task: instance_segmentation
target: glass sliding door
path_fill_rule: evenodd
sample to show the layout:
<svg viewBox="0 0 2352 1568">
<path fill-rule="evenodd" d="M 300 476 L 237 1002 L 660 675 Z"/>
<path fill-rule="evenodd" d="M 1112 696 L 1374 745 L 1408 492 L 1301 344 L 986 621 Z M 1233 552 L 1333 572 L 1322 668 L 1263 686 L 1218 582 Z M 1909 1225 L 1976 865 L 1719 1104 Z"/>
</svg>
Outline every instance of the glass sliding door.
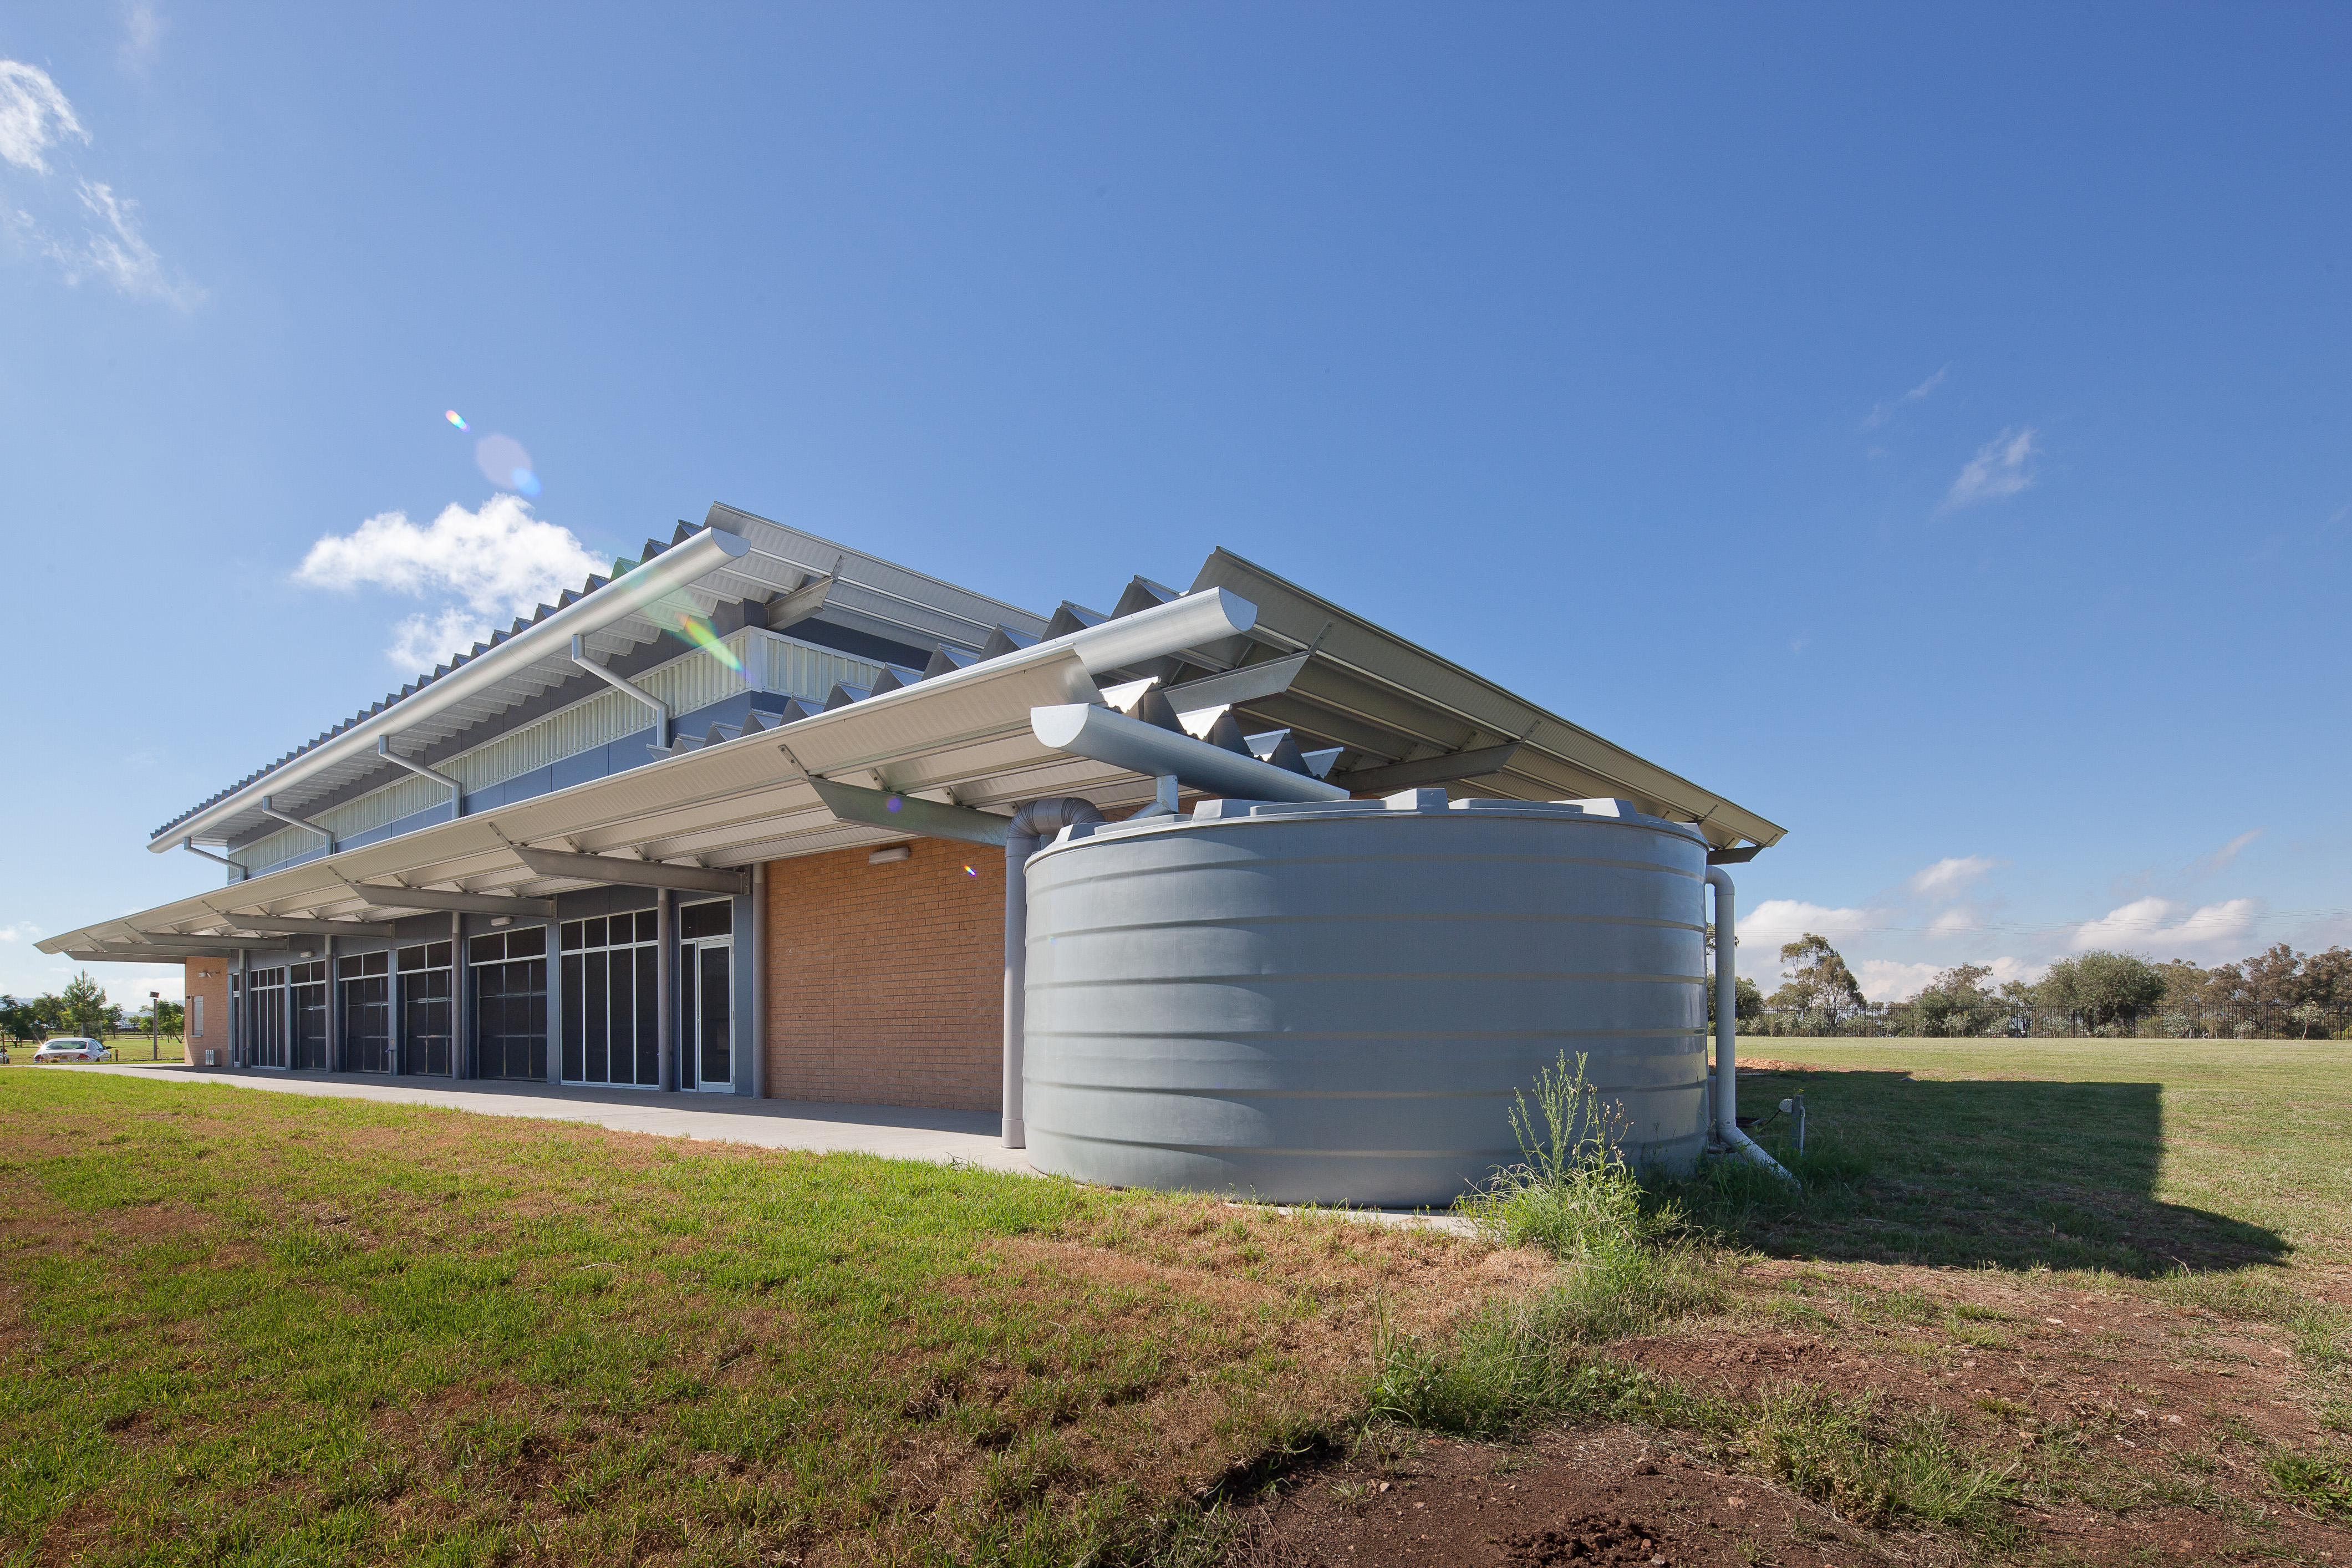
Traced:
<svg viewBox="0 0 2352 1568">
<path fill-rule="evenodd" d="M 565 1082 L 619 1087 L 658 1087 L 655 1026 L 657 1015 L 656 912 L 648 910 L 564 923 L 560 930 L 562 1040 L 562 1076 Z"/>
<path fill-rule="evenodd" d="M 246 992 L 251 1045 L 250 1065 L 260 1068 L 281 1068 L 288 1067 L 287 968 L 276 968 L 248 972 Z"/>
<path fill-rule="evenodd" d="M 686 1066 L 686 1087 L 721 1091 L 732 1089 L 732 1031 L 731 902 L 722 901 L 685 906 L 680 911 L 681 935 L 679 967 L 680 986 L 681 1060 Z"/>
<path fill-rule="evenodd" d="M 297 1069 L 320 1071 L 327 1069 L 327 963 L 321 960 L 294 964 L 291 969 L 292 1029 L 291 1065 Z"/>
<path fill-rule="evenodd" d="M 402 948 L 395 955 L 398 1029 L 395 1041 L 396 1070 L 403 1075 L 451 1076 L 453 1068 L 452 971 L 453 944 L 447 941 Z"/>
<path fill-rule="evenodd" d="M 340 957 L 336 964 L 346 1071 L 386 1074 L 392 1070 L 392 1016 L 389 970 L 391 955 L 387 951 Z"/>
<path fill-rule="evenodd" d="M 483 1079 L 544 1081 L 546 1076 L 547 928 L 533 926 L 472 938 L 467 944 L 476 1005 L 477 1073 Z"/>
</svg>

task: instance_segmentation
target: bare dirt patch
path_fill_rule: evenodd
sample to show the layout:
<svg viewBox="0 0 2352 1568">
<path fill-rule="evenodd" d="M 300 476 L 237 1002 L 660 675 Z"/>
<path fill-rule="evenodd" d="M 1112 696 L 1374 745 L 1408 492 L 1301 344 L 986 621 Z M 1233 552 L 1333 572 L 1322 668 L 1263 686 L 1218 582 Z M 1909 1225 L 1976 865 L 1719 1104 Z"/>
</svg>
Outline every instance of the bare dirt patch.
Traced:
<svg viewBox="0 0 2352 1568">
<path fill-rule="evenodd" d="M 1954 1563 L 2001 1557 L 2076 1563 L 2352 1562 L 2352 1531 L 2295 1509 L 2270 1483 L 2267 1463 L 2283 1452 L 2336 1453 L 2286 1331 L 2113 1290 L 2020 1275 L 1755 1261 L 1745 1270 L 1732 1317 L 1613 1346 L 1609 1352 L 1699 1393 L 1748 1400 L 1803 1384 L 1896 1414 L 1938 1406 L 1972 1452 L 2018 1483 L 1998 1542 L 1950 1531 L 1864 1528 L 1759 1473 L 1758 1458 L 1696 1434 L 1612 1428 L 1541 1430 L 1516 1446 L 1409 1438 L 1385 1453 L 1375 1437 L 1347 1460 L 1300 1475 L 1264 1509 L 1234 1563 L 1309 1565 L 1746 1564 Z"/>
</svg>

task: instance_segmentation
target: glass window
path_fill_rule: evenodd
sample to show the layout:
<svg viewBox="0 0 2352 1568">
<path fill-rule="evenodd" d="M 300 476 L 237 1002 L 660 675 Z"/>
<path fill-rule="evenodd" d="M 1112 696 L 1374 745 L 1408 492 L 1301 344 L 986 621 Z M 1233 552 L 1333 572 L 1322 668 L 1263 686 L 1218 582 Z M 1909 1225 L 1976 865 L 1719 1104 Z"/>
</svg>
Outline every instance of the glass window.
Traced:
<svg viewBox="0 0 2352 1568">
<path fill-rule="evenodd" d="M 479 963 L 502 961 L 506 953 L 506 936 L 503 931 L 472 938 L 468 945 L 469 963 Z"/>
<path fill-rule="evenodd" d="M 681 910 L 682 938 L 687 940 L 728 935 L 731 930 L 731 900 L 688 905 Z"/>
<path fill-rule="evenodd" d="M 510 960 L 543 956 L 547 950 L 547 931 L 543 925 L 512 930 L 507 932 L 506 956 Z"/>
<path fill-rule="evenodd" d="M 633 944 L 642 922 L 627 914 L 579 922 L 583 946 L 563 955 L 558 979 L 562 987 L 562 1075 L 567 1081 L 614 1086 L 656 1086 L 657 1063 L 654 1042 L 654 977 L 656 949 L 649 943 L 651 924 L 645 922 L 647 942 Z"/>
<path fill-rule="evenodd" d="M 659 920 L 658 911 L 649 910 L 636 914 L 636 941 L 640 942 L 651 942 L 658 940 Z"/>
</svg>

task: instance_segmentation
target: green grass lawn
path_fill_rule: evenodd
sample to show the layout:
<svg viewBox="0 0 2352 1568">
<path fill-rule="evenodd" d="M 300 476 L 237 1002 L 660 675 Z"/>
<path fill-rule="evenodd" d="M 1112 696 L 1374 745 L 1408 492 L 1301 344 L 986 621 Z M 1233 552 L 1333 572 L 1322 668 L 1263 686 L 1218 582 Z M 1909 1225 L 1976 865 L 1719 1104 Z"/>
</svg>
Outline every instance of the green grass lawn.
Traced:
<svg viewBox="0 0 2352 1568">
<path fill-rule="evenodd" d="M 1801 1089 L 1809 1105 L 1815 1197 L 1793 1211 L 1748 1183 L 1727 1184 L 1710 1212 L 1764 1249 L 1887 1262 L 2094 1268 L 2130 1275 L 2281 1265 L 2336 1271 L 2352 1260 L 2352 1047 L 2340 1042 L 1762 1038 L 1742 1041 L 1741 1057 L 1803 1064 L 1817 1070 L 1742 1080 L 1742 1112 L 1769 1114 L 1780 1099 Z M 1755 1130 L 1769 1150 L 1789 1152 L 1790 1122 L 1784 1117 Z"/>
<path fill-rule="evenodd" d="M 874 1158 L 796 1154 L 440 1110 L 64 1071 L 0 1079 L 0 1561 L 146 1563 L 605 1562 L 1021 1562 L 1117 1561 L 1200 1530 L 1199 1489 L 1361 1405 L 1380 1322 L 1431 1329 L 1504 1283 L 1470 1246 L 1348 1221 Z"/>
</svg>

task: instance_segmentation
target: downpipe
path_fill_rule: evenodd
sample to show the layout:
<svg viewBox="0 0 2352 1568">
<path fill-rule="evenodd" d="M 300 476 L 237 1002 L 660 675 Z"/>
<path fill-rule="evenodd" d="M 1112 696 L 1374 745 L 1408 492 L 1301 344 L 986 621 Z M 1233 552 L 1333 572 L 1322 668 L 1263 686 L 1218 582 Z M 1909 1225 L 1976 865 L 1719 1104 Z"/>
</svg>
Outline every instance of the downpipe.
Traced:
<svg viewBox="0 0 2352 1568">
<path fill-rule="evenodd" d="M 1055 797 L 1030 802 L 1013 813 L 1005 844 L 1005 905 L 1003 957 L 1002 1142 L 1007 1149 L 1025 1149 L 1024 1091 L 1025 1063 L 1025 957 L 1026 902 L 1025 863 L 1045 839 L 1071 826 L 1106 821 L 1100 810 L 1085 799 Z"/>
<path fill-rule="evenodd" d="M 1736 1031 L 1737 1002 L 1735 889 L 1731 879 L 1720 867 L 1709 866 L 1705 879 L 1715 890 L 1716 966 L 1715 1033 L 1717 1059 L 1715 1090 L 1716 1132 L 1721 1147 L 1759 1164 L 1793 1185 L 1797 1179 L 1738 1126 Z"/>
</svg>

